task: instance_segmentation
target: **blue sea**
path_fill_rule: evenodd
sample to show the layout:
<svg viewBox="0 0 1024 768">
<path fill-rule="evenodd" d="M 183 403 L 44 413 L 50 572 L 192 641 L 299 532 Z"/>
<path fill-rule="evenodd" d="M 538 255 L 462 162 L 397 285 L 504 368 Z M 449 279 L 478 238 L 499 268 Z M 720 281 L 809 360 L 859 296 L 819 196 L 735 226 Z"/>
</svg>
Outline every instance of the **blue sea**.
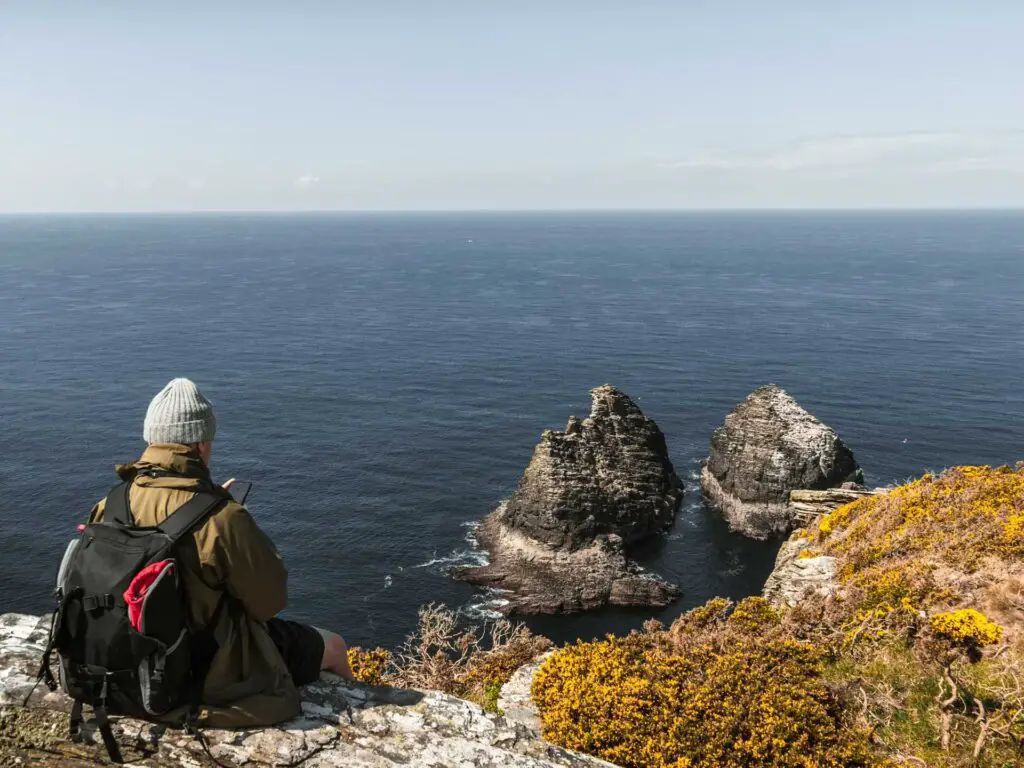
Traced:
<svg viewBox="0 0 1024 768">
<path fill-rule="evenodd" d="M 714 429 L 733 406 L 761 383 L 776 382 L 837 431 L 854 451 L 871 485 L 888 484 L 957 463 L 1009 463 L 1024 458 L 1024 212 L 608 213 L 0 216 L 0 611 L 44 611 L 62 548 L 95 501 L 117 481 L 112 466 L 140 454 L 143 415 L 150 398 L 173 376 L 190 376 L 215 404 L 220 426 L 212 460 L 215 477 L 252 480 L 250 511 L 278 545 L 289 568 L 290 616 L 338 630 L 354 643 L 394 646 L 414 627 L 418 606 L 440 601 L 480 620 L 494 608 L 493 597 L 446 577 L 448 566 L 480 560 L 472 544 L 473 526 L 512 491 L 542 431 L 589 411 L 589 389 L 609 381 L 630 394 L 663 430 L 687 493 L 673 531 L 640 554 L 645 565 L 682 585 L 683 601 L 657 614 L 665 621 L 714 595 L 740 597 L 760 591 L 779 544 L 735 537 L 701 502 L 696 475 Z M 651 612 L 622 610 L 530 621 L 557 641 L 637 627 Z"/>
</svg>

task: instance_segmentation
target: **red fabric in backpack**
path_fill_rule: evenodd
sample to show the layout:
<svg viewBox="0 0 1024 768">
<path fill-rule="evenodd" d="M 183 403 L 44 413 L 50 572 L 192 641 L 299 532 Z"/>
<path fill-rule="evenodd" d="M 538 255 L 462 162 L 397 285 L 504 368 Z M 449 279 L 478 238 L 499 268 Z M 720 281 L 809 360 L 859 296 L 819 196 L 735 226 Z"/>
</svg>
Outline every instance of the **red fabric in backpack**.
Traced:
<svg viewBox="0 0 1024 768">
<path fill-rule="evenodd" d="M 145 600 L 149 589 L 158 579 L 165 570 L 174 568 L 174 561 L 168 559 L 151 564 L 140 570 L 132 580 L 122 596 L 128 608 L 129 619 L 132 626 L 137 632 L 142 632 L 141 621 Z"/>
</svg>

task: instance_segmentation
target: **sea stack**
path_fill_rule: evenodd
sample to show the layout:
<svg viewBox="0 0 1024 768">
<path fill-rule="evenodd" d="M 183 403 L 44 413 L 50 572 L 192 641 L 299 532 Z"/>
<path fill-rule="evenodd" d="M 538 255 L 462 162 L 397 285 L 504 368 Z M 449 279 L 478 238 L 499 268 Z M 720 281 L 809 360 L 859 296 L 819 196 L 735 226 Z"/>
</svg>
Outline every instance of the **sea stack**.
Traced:
<svg viewBox="0 0 1024 768">
<path fill-rule="evenodd" d="M 722 513 L 733 529 L 752 538 L 762 539 L 794 528 L 794 510 L 789 504 L 789 492 L 799 489 L 821 490 L 838 487 L 846 483 L 862 483 L 863 477 L 852 453 L 833 430 L 805 410 L 780 387 L 770 383 L 754 391 L 726 417 L 725 423 L 713 433 L 709 457 L 702 468 L 701 479 L 702 492 L 711 505 Z"/>
<path fill-rule="evenodd" d="M 679 596 L 678 588 L 641 569 L 626 558 L 630 545 L 661 532 L 673 523 L 684 489 L 673 468 L 662 432 L 627 395 L 607 384 L 592 390 L 592 409 L 588 419 L 570 417 L 564 431 L 545 430 L 514 493 L 483 521 L 477 533 L 479 544 L 489 552 L 489 565 L 455 571 L 455 578 L 497 589 L 508 602 L 502 609 L 508 613 L 568 613 L 609 605 L 662 607 Z"/>
</svg>

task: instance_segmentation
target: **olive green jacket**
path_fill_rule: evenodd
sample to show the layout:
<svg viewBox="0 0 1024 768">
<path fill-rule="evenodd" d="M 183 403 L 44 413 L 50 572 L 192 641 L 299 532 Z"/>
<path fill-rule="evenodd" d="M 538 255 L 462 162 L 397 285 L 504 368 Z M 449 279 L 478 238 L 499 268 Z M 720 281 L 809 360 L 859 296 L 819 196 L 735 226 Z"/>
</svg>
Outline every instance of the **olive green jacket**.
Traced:
<svg viewBox="0 0 1024 768">
<path fill-rule="evenodd" d="M 229 500 L 176 546 L 176 553 L 188 603 L 188 616 L 191 631 L 210 630 L 218 646 L 204 683 L 199 723 L 211 727 L 238 727 L 276 724 L 300 714 L 299 695 L 283 660 L 263 624 L 287 606 L 287 572 L 277 550 L 244 507 Z M 211 486 L 209 471 L 198 454 L 187 446 L 175 444 L 151 444 L 137 462 L 115 468 L 123 482 L 134 478 L 129 497 L 130 511 L 139 526 L 157 526 L 202 488 Z M 180 477 L 150 477 L 136 474 L 145 468 L 157 468 L 184 475 Z M 105 498 L 94 507 L 89 522 L 102 522 Z M 165 720 L 181 720 L 184 710 L 170 713 Z"/>
</svg>

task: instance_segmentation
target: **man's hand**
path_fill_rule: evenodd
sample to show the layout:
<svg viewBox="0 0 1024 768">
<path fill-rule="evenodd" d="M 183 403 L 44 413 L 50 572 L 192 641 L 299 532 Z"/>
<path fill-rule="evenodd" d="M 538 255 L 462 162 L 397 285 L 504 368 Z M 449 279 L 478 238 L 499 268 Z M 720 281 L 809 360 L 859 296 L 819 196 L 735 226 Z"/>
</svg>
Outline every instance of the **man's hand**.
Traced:
<svg viewBox="0 0 1024 768">
<path fill-rule="evenodd" d="M 225 490 L 229 490 L 232 484 L 234 484 L 236 480 L 235 478 L 231 478 L 221 485 Z"/>
</svg>

